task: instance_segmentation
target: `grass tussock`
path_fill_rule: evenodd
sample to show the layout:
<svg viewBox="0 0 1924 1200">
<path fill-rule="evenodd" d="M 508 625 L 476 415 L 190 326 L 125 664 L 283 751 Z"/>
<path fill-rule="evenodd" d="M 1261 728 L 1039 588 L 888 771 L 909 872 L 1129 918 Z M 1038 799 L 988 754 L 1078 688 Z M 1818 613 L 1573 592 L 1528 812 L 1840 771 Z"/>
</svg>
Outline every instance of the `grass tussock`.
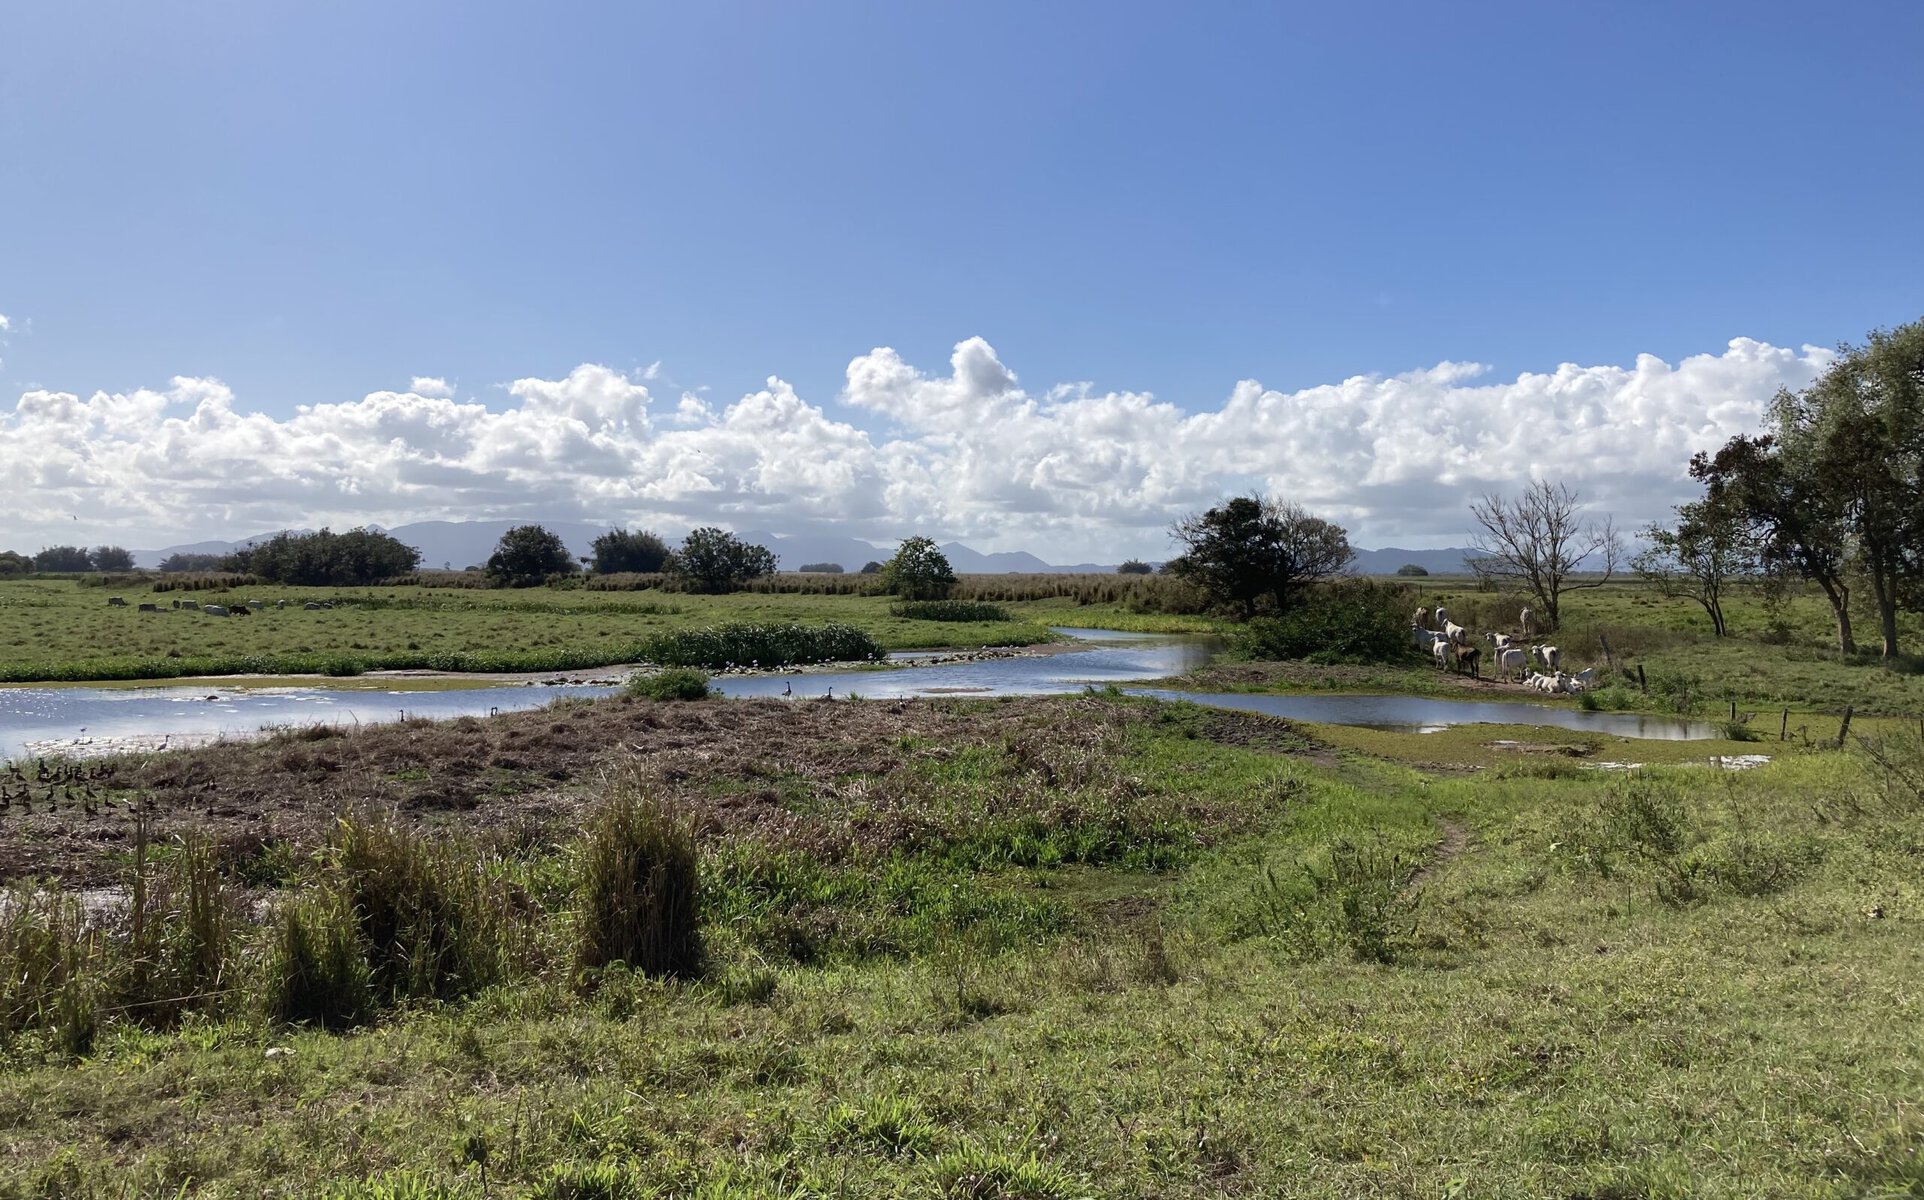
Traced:
<svg viewBox="0 0 1924 1200">
<path fill-rule="evenodd" d="M 707 673 L 693 668 L 671 668 L 666 670 L 633 676 L 624 687 L 624 694 L 633 698 L 667 701 L 689 701 L 707 699 L 712 695 Z"/>
<path fill-rule="evenodd" d="M 689 978 L 702 969 L 699 864 L 692 822 L 631 781 L 617 785 L 596 815 L 579 850 L 579 930 L 575 953 L 576 967 L 585 976 L 616 963 L 651 976 Z"/>
</svg>

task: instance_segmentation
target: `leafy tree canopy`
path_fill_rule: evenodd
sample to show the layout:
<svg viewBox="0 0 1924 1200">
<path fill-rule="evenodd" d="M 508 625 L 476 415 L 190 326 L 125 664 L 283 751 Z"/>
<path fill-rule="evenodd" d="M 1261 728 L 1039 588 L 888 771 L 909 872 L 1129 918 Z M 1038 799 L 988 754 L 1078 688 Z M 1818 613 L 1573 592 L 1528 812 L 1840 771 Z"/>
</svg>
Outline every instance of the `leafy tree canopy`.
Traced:
<svg viewBox="0 0 1924 1200">
<path fill-rule="evenodd" d="M 132 553 L 123 547 L 102 545 L 93 548 L 88 555 L 91 568 L 96 571 L 107 572 L 130 571 L 134 570 L 134 559 Z"/>
<path fill-rule="evenodd" d="M 337 534 L 326 528 L 312 533 L 281 532 L 264 541 L 237 551 L 221 563 L 224 568 L 248 572 L 268 581 L 307 586 L 336 586 L 365 585 L 408 573 L 419 564 L 419 551 L 380 531 L 361 528 Z"/>
<path fill-rule="evenodd" d="M 43 549 L 33 557 L 34 569 L 39 572 L 84 572 L 92 569 L 91 556 L 86 548 L 77 546 L 56 546 Z"/>
<path fill-rule="evenodd" d="M 486 573 L 497 585 L 515 587 L 539 585 L 550 576 L 574 574 L 576 562 L 561 537 L 544 527 L 530 524 L 513 528 L 504 533 L 486 564 Z"/>
<path fill-rule="evenodd" d="M 1299 506 L 1253 495 L 1234 498 L 1205 512 L 1181 520 L 1172 528 L 1172 537 L 1183 546 L 1183 553 L 1167 563 L 1163 569 L 1198 586 L 1213 602 L 1247 620 L 1266 608 L 1278 612 L 1290 610 L 1308 585 L 1343 571 L 1355 557 L 1342 527 L 1310 514 Z"/>
<path fill-rule="evenodd" d="M 948 560 L 933 540 L 927 537 L 915 536 L 902 542 L 896 553 L 881 570 L 882 583 L 885 590 L 903 599 L 912 600 L 930 600 L 946 598 L 956 583 L 956 578 Z"/>
<path fill-rule="evenodd" d="M 591 544 L 593 568 L 597 573 L 606 574 L 621 572 L 652 573 L 662 571 L 670 555 L 670 547 L 653 531 L 616 529 L 597 537 Z"/>
<path fill-rule="evenodd" d="M 28 574 L 33 570 L 33 560 L 29 556 L 13 551 L 0 552 L 0 577 L 10 577 Z"/>
<path fill-rule="evenodd" d="M 183 572 L 208 572 L 230 569 L 230 556 L 211 554 L 178 552 L 164 558 L 159 565 L 159 570 L 166 573 Z"/>
<path fill-rule="evenodd" d="M 682 580 L 689 589 L 700 592 L 718 593 L 736 590 L 752 579 L 774 573 L 777 567 L 776 555 L 764 546 L 744 543 L 733 534 L 715 527 L 702 527 L 690 532 L 679 549 L 670 559 L 667 570 Z"/>
<path fill-rule="evenodd" d="M 1124 562 L 1117 567 L 1117 574 L 1137 574 L 1146 575 L 1152 573 L 1153 569 L 1149 563 L 1141 560 L 1133 559 Z"/>
</svg>

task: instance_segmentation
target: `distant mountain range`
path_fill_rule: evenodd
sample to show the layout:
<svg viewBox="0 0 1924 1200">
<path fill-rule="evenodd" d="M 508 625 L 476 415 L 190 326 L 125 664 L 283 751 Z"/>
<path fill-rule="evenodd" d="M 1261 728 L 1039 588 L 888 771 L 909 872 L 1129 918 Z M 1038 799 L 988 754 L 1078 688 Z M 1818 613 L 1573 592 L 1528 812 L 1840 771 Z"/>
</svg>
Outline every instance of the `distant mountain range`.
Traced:
<svg viewBox="0 0 1924 1200">
<path fill-rule="evenodd" d="M 421 551 L 423 567 L 460 569 L 485 563 L 506 530 L 526 522 L 505 521 L 436 521 L 408 524 L 385 531 Z M 869 561 L 885 561 L 895 549 L 854 538 L 825 535 L 778 536 L 762 531 L 742 531 L 738 537 L 773 550 L 782 570 L 796 570 L 806 564 L 837 563 L 853 574 Z M 940 546 L 955 571 L 961 574 L 1023 573 L 1111 573 L 1117 565 L 1093 563 L 1051 564 L 1026 551 L 982 553 L 956 541 Z M 1464 574 L 1465 549 L 1413 550 L 1389 548 L 1378 550 L 1358 549 L 1354 567 L 1359 573 L 1389 575 L 1408 563 L 1420 566 L 1432 574 Z M 154 567 L 172 554 L 224 554 L 266 540 L 281 531 L 271 531 L 235 541 L 204 541 L 133 552 L 137 566 Z M 542 524 L 559 535 L 578 558 L 591 554 L 591 542 L 609 527 L 585 522 L 551 521 Z"/>
</svg>

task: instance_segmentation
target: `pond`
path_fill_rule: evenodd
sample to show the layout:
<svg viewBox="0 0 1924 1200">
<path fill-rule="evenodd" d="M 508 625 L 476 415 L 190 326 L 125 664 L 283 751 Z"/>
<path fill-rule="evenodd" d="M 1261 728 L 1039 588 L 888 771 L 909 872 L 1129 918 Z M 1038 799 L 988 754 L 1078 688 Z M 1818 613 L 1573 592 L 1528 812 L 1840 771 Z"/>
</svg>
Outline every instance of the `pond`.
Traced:
<svg viewBox="0 0 1924 1200">
<path fill-rule="evenodd" d="M 361 680 L 351 684 L 257 687 L 209 683 L 152 687 L 0 687 L 0 760 L 47 754 L 93 754 L 176 746 L 284 726 L 373 723 L 411 717 L 440 719 L 538 708 L 560 697 L 598 698 L 619 690 L 607 685 L 532 686 L 488 680 L 449 688 L 448 681 Z M 1060 694 L 1167 678 L 1204 665 L 1219 646 L 1215 639 L 1062 628 L 1057 631 L 1079 640 L 1041 653 L 944 661 L 949 652 L 895 654 L 892 667 L 719 678 L 714 685 L 725 697 L 881 698 Z M 1622 713 L 1586 712 L 1569 705 L 1443 700 L 1401 696 L 1214 694 L 1131 688 L 1130 692 L 1304 720 L 1418 732 L 1478 722 L 1553 726 L 1642 738 L 1687 740 L 1713 737 L 1716 732 L 1704 722 Z"/>
</svg>

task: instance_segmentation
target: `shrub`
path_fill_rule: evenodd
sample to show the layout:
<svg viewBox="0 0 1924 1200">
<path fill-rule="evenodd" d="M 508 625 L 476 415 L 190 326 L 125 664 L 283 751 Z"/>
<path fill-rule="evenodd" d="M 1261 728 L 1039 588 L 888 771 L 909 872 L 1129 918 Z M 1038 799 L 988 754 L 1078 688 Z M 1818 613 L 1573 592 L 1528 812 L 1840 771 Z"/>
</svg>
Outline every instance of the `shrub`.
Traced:
<svg viewBox="0 0 1924 1200">
<path fill-rule="evenodd" d="M 834 623 L 817 626 L 786 624 L 734 623 L 705 630 L 663 632 L 644 642 L 639 651 L 644 659 L 663 666 L 682 666 L 718 670 L 739 666 L 778 667 L 838 661 L 878 661 L 886 654 L 871 636 L 850 626 Z"/>
<path fill-rule="evenodd" d="M 799 569 L 801 573 L 841 574 L 845 572 L 842 564 L 830 562 L 822 563 L 804 564 Z"/>
<path fill-rule="evenodd" d="M 1360 663 L 1393 661 L 1410 653 L 1408 590 L 1366 581 L 1348 581 L 1316 589 L 1297 607 L 1279 616 L 1254 618 L 1232 636 L 1232 649 L 1242 657 L 1268 660 L 1301 659 L 1318 663 Z"/>
<path fill-rule="evenodd" d="M 898 602 L 890 607 L 891 615 L 903 618 L 944 622 L 999 622 L 1012 620 L 1007 610 L 993 604 L 959 600 L 922 600 Z"/>
<path fill-rule="evenodd" d="M 1152 573 L 1153 569 L 1149 563 L 1136 559 L 1130 559 L 1120 564 L 1117 568 L 1117 573 L 1127 575 L 1147 575 Z"/>
<path fill-rule="evenodd" d="M 637 698 L 667 701 L 701 700 L 711 696 L 708 674 L 694 668 L 672 668 L 650 674 L 633 676 L 627 683 L 624 690 L 626 695 Z"/>
<path fill-rule="evenodd" d="M 1395 573 L 1398 577 L 1426 577 L 1430 574 L 1426 568 L 1414 563 L 1406 563 L 1398 568 Z"/>
<path fill-rule="evenodd" d="M 644 795 L 633 780 L 618 785 L 594 819 L 579 852 L 580 921 L 575 961 L 584 974 L 618 962 L 652 976 L 692 977 L 701 970 L 702 950 L 699 929 L 699 877 L 697 851 L 692 825 L 660 800 Z"/>
</svg>

